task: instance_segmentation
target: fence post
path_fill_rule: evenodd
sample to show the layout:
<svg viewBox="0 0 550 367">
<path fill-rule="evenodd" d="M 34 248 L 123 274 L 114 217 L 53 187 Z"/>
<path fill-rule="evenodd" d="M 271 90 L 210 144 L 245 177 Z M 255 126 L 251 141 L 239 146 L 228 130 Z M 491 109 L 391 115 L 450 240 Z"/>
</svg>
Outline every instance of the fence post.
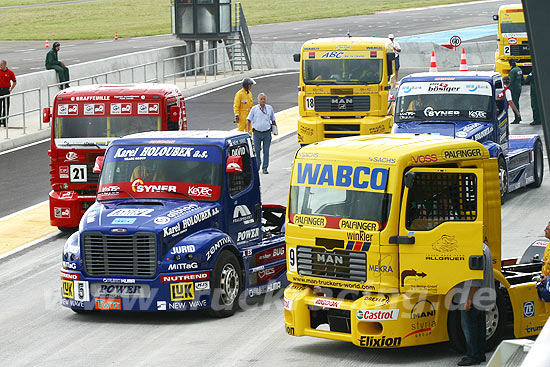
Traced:
<svg viewBox="0 0 550 367">
<path fill-rule="evenodd" d="M 39 119 L 39 130 L 42 130 L 42 112 L 41 95 L 41 90 L 39 87 L 38 92 L 39 109 L 38 113 Z"/>
<path fill-rule="evenodd" d="M 23 135 L 27 134 L 26 133 L 26 118 L 25 101 L 25 93 L 23 93 L 21 94 L 22 98 L 22 103 L 23 127 Z M 7 124 L 6 125 L 7 127 Z"/>
</svg>

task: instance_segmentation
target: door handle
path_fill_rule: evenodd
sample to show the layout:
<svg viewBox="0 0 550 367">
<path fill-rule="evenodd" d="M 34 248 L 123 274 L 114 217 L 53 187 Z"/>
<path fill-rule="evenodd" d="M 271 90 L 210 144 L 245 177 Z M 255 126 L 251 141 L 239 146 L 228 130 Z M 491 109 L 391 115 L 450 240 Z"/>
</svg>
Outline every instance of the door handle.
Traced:
<svg viewBox="0 0 550 367">
<path fill-rule="evenodd" d="M 413 236 L 391 236 L 389 239 L 389 243 L 392 244 L 414 244 L 415 242 L 415 237 Z"/>
</svg>

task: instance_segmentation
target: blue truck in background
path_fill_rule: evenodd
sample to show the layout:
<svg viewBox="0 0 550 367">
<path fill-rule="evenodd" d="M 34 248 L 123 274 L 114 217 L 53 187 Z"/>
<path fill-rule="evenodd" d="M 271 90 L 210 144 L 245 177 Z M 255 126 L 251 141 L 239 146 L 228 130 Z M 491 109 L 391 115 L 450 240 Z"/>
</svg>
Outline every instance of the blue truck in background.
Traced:
<svg viewBox="0 0 550 367">
<path fill-rule="evenodd" d="M 69 237 L 63 249 L 62 262 L 62 304 L 79 313 L 100 310 L 145 311 L 177 311 L 207 309 L 213 317 L 225 317 L 234 314 L 241 300 L 285 288 L 286 284 L 284 221 L 285 207 L 277 205 L 262 206 L 258 170 L 250 135 L 241 133 L 216 131 L 183 131 L 179 132 L 150 132 L 130 135 L 113 141 L 103 157 L 97 157 L 95 171 L 101 172 L 96 202 L 87 210 L 80 223 L 79 230 Z"/>
<path fill-rule="evenodd" d="M 397 93 L 392 133 L 436 134 L 475 140 L 480 142 L 489 150 L 491 157 L 498 158 L 501 198 L 510 192 L 526 186 L 539 187 L 543 179 L 543 154 L 541 138 L 537 135 L 509 135 L 509 125 L 508 108 L 501 74 L 494 72 L 431 72 L 427 73 L 415 73 L 401 79 Z M 422 159 L 424 163 L 437 162 L 437 155 L 426 155 L 412 159 Z"/>
</svg>

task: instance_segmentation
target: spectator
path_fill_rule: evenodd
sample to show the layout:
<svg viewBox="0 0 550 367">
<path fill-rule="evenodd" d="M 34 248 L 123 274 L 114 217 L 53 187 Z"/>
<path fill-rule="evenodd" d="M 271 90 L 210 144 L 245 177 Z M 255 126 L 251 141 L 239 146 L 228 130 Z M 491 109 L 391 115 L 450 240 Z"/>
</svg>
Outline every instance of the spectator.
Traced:
<svg viewBox="0 0 550 367">
<path fill-rule="evenodd" d="M 548 283 L 544 282 L 546 279 L 550 274 L 550 243 L 546 245 L 546 248 L 543 257 L 542 273 L 543 277 L 543 284 L 547 284 Z M 545 237 L 550 240 L 550 221 L 545 228 L 544 233 L 545 231 Z M 546 313 L 547 317 L 550 317 L 550 302 L 544 302 L 545 308 Z"/>
<path fill-rule="evenodd" d="M 60 84 L 60 89 L 67 88 L 71 86 L 67 83 L 70 79 L 69 74 L 69 70 L 66 66 L 64 62 L 58 60 L 58 54 L 60 47 L 60 42 L 54 42 L 51 50 L 47 54 L 45 64 L 46 69 L 51 70 L 49 69 L 54 69 L 58 76 Z"/>
<path fill-rule="evenodd" d="M 486 361 L 485 351 L 486 339 L 486 311 L 490 309 L 494 306 L 496 299 L 496 294 L 494 286 L 494 279 L 492 257 L 490 250 L 486 244 L 483 244 L 483 280 L 478 279 L 472 280 L 462 283 L 461 292 L 458 293 L 459 299 L 459 306 L 461 309 L 461 324 L 464 334 L 466 343 L 467 355 L 458 362 L 458 366 L 467 366 L 476 365 Z"/>
<path fill-rule="evenodd" d="M 514 102 L 512 96 L 511 90 L 509 88 L 510 80 L 511 79 L 507 76 L 503 78 L 505 96 L 508 106 L 511 107 L 514 112 L 516 116 L 519 116 L 519 120 L 521 120 L 521 116 L 519 110 L 519 109 Z"/>
<path fill-rule="evenodd" d="M 519 114 L 520 107 L 519 103 L 522 87 L 523 78 L 521 69 L 517 65 L 515 60 L 509 60 L 509 62 L 511 69 L 509 73 L 510 79 L 510 84 L 509 88 L 511 92 L 513 101 L 518 111 L 514 120 L 511 124 L 519 124 L 521 120 L 521 116 Z"/>
<path fill-rule="evenodd" d="M 16 79 L 15 75 L 12 70 L 8 69 L 6 60 L 0 60 L 0 126 L 7 127 L 7 122 L 9 114 L 10 103 L 10 99 L 9 95 L 16 85 Z"/>
<path fill-rule="evenodd" d="M 271 140 L 272 125 L 276 125 L 275 117 L 273 109 L 271 106 L 266 104 L 266 96 L 263 92 L 258 95 L 258 104 L 252 108 L 247 118 L 247 130 L 249 133 L 253 133 L 253 139 L 255 152 L 258 162 L 258 170 L 262 164 L 262 172 L 268 175 L 269 155 Z M 262 149 L 263 151 L 263 164 L 259 154 Z"/>
<path fill-rule="evenodd" d="M 395 55 L 395 82 L 399 81 L 398 80 L 398 72 L 400 68 L 400 63 L 399 58 L 401 50 L 399 43 L 396 41 L 394 41 L 394 35 L 389 33 L 388 38 L 390 39 L 392 48 L 393 48 Z"/>
<path fill-rule="evenodd" d="M 247 131 L 247 124 L 246 120 L 248 115 L 250 112 L 253 105 L 253 97 L 251 91 L 251 89 L 255 82 L 252 78 L 244 78 L 242 82 L 242 88 L 235 94 L 233 107 L 235 116 L 235 121 L 238 125 L 238 131 Z"/>
<path fill-rule="evenodd" d="M 536 79 L 533 72 L 530 72 L 525 78 L 525 83 L 530 83 L 530 96 L 533 119 L 530 125 L 541 125 L 540 115 L 538 107 L 538 104 L 536 88 Z"/>
</svg>

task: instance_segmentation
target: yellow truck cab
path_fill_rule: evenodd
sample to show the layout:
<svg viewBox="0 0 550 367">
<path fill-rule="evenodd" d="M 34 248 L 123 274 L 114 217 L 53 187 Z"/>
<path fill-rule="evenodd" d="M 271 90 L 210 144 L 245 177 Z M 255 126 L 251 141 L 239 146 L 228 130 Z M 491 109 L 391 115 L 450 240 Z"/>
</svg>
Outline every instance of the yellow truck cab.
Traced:
<svg viewBox="0 0 550 367">
<path fill-rule="evenodd" d="M 496 304 L 487 314 L 487 335 L 489 348 L 499 342 L 509 321 L 513 320 L 515 337 L 537 335 L 546 321 L 544 306 L 538 297 L 532 277 L 540 272 L 542 263 L 515 259 L 501 260 L 501 224 L 498 164 L 485 147 L 476 141 L 441 136 L 399 134 L 364 136 L 336 139 L 306 146 L 298 151 L 293 166 L 286 219 L 287 277 L 291 283 L 284 292 L 284 319 L 287 333 L 294 336 L 309 336 L 346 341 L 362 347 L 391 348 L 451 341 L 458 350 L 465 348 L 459 313 L 453 296 L 459 284 L 467 280 L 483 278 L 482 249 L 485 242 L 492 252 L 497 298 Z"/>
<path fill-rule="evenodd" d="M 498 46 L 495 56 L 495 71 L 504 76 L 508 75 L 510 70 L 509 60 L 513 59 L 517 61 L 517 65 L 521 68 L 524 75 L 530 74 L 532 68 L 532 64 L 523 9 L 520 3 L 515 5 L 504 5 L 499 8 L 498 15 L 494 15 L 493 19 L 498 21 L 498 32 L 497 36 Z"/>
<path fill-rule="evenodd" d="M 394 79 L 394 61 L 395 55 L 389 39 L 369 37 L 340 37 L 309 40 L 302 45 L 301 54 L 294 54 L 294 61 L 300 62 L 299 109 L 300 116 L 297 133 L 299 144 L 304 145 L 332 138 L 390 132 L 393 119 L 389 110 L 388 96 Z"/>
</svg>

